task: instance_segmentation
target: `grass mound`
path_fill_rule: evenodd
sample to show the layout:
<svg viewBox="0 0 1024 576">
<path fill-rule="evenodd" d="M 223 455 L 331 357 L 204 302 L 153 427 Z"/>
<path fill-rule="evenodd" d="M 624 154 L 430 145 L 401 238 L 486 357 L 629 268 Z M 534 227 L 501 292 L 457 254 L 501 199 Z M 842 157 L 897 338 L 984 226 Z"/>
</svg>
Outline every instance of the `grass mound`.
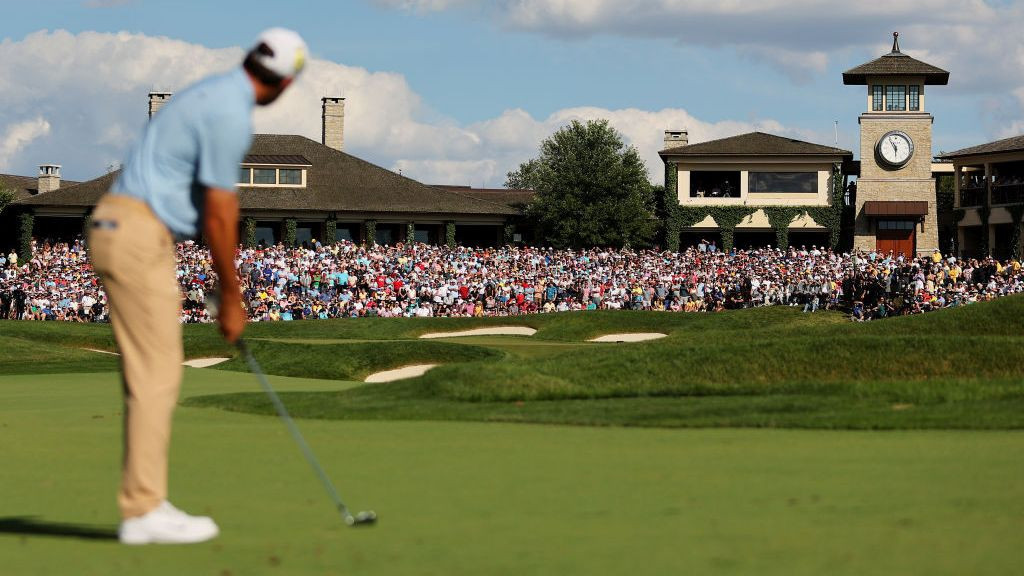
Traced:
<svg viewBox="0 0 1024 576">
<path fill-rule="evenodd" d="M 315 344 L 252 340 L 249 347 L 267 374 L 298 375 L 307 378 L 342 380 L 362 380 L 369 374 L 409 364 L 497 360 L 504 356 L 501 352 L 488 348 L 433 341 L 391 341 Z M 216 365 L 216 369 L 247 372 L 248 368 L 241 356 L 235 356 L 232 360 Z"/>
<path fill-rule="evenodd" d="M 9 336 L 6 332 L 0 338 L 0 374 L 27 374 L 87 372 L 107 372 L 118 369 L 118 360 L 116 356 L 70 347 L 48 344 L 35 340 Z"/>
<path fill-rule="evenodd" d="M 531 317 L 539 337 L 552 342 L 546 353 L 517 355 L 507 347 L 504 355 L 445 364 L 412 381 L 357 388 L 329 395 L 293 393 L 287 401 L 297 415 L 316 418 L 366 418 L 499 420 L 654 426 L 753 426 L 875 428 L 1024 428 L 1024 387 L 1019 378 L 1024 356 L 1024 298 L 1015 297 L 959 309 L 865 324 L 852 324 L 839 314 L 803 314 L 792 308 L 753 309 L 715 315 L 619 314 L 572 314 Z M 597 345 L 578 342 L 595 334 L 615 330 L 665 331 L 670 337 L 643 344 Z M 258 394 L 192 399 L 193 405 L 217 406 L 231 410 L 271 413 L 271 408 Z M 310 376 L 310 372 L 291 363 L 277 366 L 285 375 Z M 392 334 L 413 334 L 417 329 L 401 330 L 402 322 L 395 322 Z M 498 339 L 491 339 L 480 347 L 504 348 Z M 575 339 L 575 345 L 554 346 Z M 385 343 L 369 343 L 371 350 Z"/>
<path fill-rule="evenodd" d="M 1024 387 L 1019 378 L 1024 361 L 1024 296 L 923 315 L 855 325 L 838 313 L 804 314 L 792 307 L 759 308 L 712 315 L 618 312 L 610 311 L 483 319 L 364 319 L 250 325 L 246 333 L 263 368 L 271 375 L 338 380 L 361 380 L 371 373 L 410 364 L 433 363 L 441 365 L 414 380 L 329 393 L 297 393 L 289 400 L 297 416 L 334 418 L 467 419 L 675 426 L 743 426 L 1024 428 Z M 113 370 L 117 359 L 79 348 L 114 349 L 109 326 L 4 322 L 0 371 L 10 373 Z M 212 326 L 185 326 L 185 356 L 235 355 Z M 539 331 L 532 337 L 488 336 L 440 340 L 417 339 L 423 333 L 500 325 L 527 325 Z M 265 413 L 272 411 L 259 394 L 189 400 L 196 405 Z M 662 332 L 669 336 L 652 342 L 616 345 L 585 342 L 594 336 L 617 332 Z M 236 357 L 214 369 L 246 372 L 245 362 Z"/>
</svg>

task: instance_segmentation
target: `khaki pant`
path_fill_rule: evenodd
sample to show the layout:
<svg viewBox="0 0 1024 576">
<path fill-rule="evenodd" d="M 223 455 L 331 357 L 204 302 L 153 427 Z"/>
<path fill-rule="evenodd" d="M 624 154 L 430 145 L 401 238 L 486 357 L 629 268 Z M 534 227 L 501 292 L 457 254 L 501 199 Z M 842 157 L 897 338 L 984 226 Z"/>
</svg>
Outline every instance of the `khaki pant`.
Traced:
<svg viewBox="0 0 1024 576">
<path fill-rule="evenodd" d="M 107 294 L 114 334 L 121 353 L 124 395 L 124 448 L 121 486 L 118 501 L 122 517 L 127 518 L 143 515 L 156 507 L 167 498 L 168 455 L 172 416 L 179 394 L 183 358 L 181 326 L 179 322 L 180 296 L 175 274 L 175 248 L 172 236 L 144 202 L 133 198 L 108 194 L 101 199 L 93 213 L 89 241 L 90 258 Z"/>
</svg>

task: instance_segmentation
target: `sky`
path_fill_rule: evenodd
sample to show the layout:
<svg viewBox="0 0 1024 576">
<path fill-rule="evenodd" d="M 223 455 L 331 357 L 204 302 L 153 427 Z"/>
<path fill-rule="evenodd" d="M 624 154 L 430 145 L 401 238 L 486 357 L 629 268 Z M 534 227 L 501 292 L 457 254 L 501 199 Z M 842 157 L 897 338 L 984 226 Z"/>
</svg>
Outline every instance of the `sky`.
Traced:
<svg viewBox="0 0 1024 576">
<path fill-rule="evenodd" d="M 756 130 L 859 151 L 859 117 L 866 105 L 866 87 L 842 85 L 841 72 L 890 52 L 893 31 L 899 31 L 902 52 L 951 72 L 949 86 L 926 86 L 926 110 L 934 115 L 933 155 L 1024 133 L 1024 0 L 888 0 L 882 3 L 812 0 L 270 0 L 0 0 L 0 173 L 34 176 L 40 164 L 61 164 L 64 179 L 88 180 L 118 165 L 145 125 L 149 91 L 179 91 L 205 76 L 236 67 L 261 30 L 275 25 L 293 28 L 305 37 L 313 58 L 295 85 L 274 105 L 256 110 L 256 132 L 299 134 L 319 141 L 322 96 L 346 97 L 345 151 L 425 183 L 501 187 L 509 171 L 538 154 L 539 142 L 573 120 L 605 119 L 640 153 L 655 184 L 663 183 L 659 154 L 667 129 L 687 129 L 691 144 Z"/>
</svg>

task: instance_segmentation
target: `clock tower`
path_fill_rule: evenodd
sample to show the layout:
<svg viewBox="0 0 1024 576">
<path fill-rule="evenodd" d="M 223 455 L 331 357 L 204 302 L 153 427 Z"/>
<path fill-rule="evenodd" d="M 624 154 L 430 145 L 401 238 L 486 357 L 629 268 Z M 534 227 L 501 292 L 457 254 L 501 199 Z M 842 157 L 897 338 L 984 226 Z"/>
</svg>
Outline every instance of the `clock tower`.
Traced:
<svg viewBox="0 0 1024 576">
<path fill-rule="evenodd" d="M 938 248 L 935 182 L 931 172 L 932 156 L 931 130 L 934 119 L 925 109 L 925 86 L 947 84 L 950 73 L 901 53 L 897 33 L 893 33 L 893 51 L 872 61 L 844 72 L 844 85 L 863 85 L 867 87 L 866 111 L 860 115 L 860 173 L 857 183 L 854 249 L 900 252 L 910 257 L 920 253 L 929 253 Z"/>
</svg>

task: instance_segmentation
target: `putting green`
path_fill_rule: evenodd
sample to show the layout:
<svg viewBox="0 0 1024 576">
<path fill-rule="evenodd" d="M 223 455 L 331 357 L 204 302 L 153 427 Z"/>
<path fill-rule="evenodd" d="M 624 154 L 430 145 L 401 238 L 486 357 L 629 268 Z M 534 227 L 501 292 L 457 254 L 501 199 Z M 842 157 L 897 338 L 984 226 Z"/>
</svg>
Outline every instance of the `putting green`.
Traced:
<svg viewBox="0 0 1024 576">
<path fill-rule="evenodd" d="M 278 418 L 181 407 L 176 414 L 171 485 L 173 501 L 187 510 L 214 515 L 223 535 L 212 543 L 185 547 L 122 547 L 109 538 L 117 523 L 114 497 L 119 459 L 120 403 L 116 373 L 0 376 L 0 429 L 4 458 L 0 479 L 5 495 L 0 513 L 0 556 L 5 574 L 489 574 L 978 574 L 1012 573 L 1020 568 L 1019 539 L 1024 530 L 1024 438 L 1023 432 L 922 431 L 877 433 L 779 430 L 669 430 L 423 422 L 300 421 L 299 425 L 341 492 L 354 509 L 375 508 L 381 524 L 365 531 L 345 528 Z M 185 397 L 258 388 L 249 374 L 186 368 Z M 339 389 L 357 384 L 275 377 L 271 380 L 280 391 Z"/>
</svg>

